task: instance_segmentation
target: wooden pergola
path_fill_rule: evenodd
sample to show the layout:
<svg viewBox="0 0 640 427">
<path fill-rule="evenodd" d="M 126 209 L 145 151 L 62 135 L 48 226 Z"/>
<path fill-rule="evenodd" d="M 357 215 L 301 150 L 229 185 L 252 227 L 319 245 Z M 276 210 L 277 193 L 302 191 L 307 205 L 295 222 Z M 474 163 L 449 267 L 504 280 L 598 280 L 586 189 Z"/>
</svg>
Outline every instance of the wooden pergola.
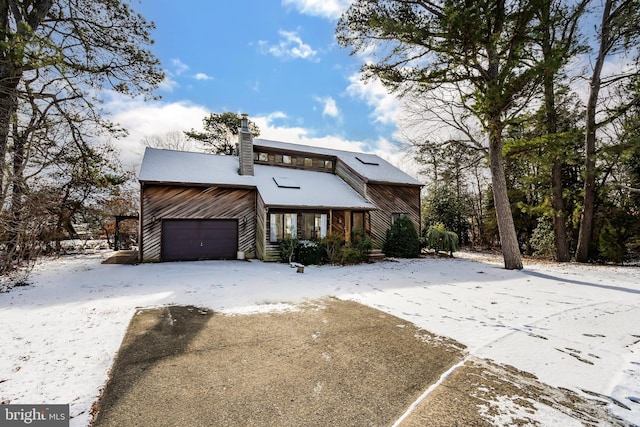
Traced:
<svg viewBox="0 0 640 427">
<path fill-rule="evenodd" d="M 114 250 L 120 250 L 120 241 L 119 243 L 120 235 L 120 222 L 126 220 L 130 220 L 132 219 L 139 220 L 139 214 L 135 214 L 123 215 L 115 215 L 115 221 L 114 244 Z"/>
</svg>

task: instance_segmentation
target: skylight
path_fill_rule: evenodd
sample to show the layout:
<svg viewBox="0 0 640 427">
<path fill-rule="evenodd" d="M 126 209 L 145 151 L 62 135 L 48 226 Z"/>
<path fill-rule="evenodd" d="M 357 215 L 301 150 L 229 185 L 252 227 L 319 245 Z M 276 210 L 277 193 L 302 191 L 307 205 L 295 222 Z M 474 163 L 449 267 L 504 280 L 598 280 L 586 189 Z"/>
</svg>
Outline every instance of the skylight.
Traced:
<svg viewBox="0 0 640 427">
<path fill-rule="evenodd" d="M 297 182 L 290 178 L 286 177 L 273 177 L 273 179 L 276 184 L 279 188 L 283 188 L 300 189 L 300 185 Z"/>
<path fill-rule="evenodd" d="M 355 158 L 363 164 L 368 165 L 373 165 L 378 166 L 379 164 L 379 163 L 372 161 L 365 160 L 357 156 Z"/>
</svg>

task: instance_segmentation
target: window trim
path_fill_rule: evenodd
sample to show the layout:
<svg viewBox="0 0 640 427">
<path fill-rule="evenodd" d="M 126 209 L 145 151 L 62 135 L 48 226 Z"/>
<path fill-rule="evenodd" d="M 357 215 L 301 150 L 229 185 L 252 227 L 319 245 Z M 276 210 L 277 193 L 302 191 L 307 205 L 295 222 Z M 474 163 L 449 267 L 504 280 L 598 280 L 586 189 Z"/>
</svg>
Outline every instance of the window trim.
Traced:
<svg viewBox="0 0 640 427">
<path fill-rule="evenodd" d="M 304 240 L 314 240 L 321 239 L 326 237 L 327 231 L 327 224 L 328 216 L 326 213 L 314 212 L 304 212 L 299 215 L 302 221 L 301 228 L 301 238 Z M 313 216 L 313 232 L 312 230 L 313 237 L 308 237 L 304 235 L 306 231 L 305 228 L 305 216 Z M 317 222 L 319 219 L 319 237 L 315 236 L 317 228 Z"/>
<path fill-rule="evenodd" d="M 393 212 L 391 215 L 391 225 L 394 225 L 396 221 L 400 218 L 405 217 L 409 217 L 409 214 L 406 212 Z"/>
<path fill-rule="evenodd" d="M 285 212 L 269 212 L 269 243 L 277 243 L 288 238 L 297 238 L 297 213 Z M 289 228 L 287 231 L 287 216 L 290 220 Z M 277 222 L 278 217 L 281 217 L 280 226 Z M 277 237 L 281 236 L 280 239 Z"/>
</svg>

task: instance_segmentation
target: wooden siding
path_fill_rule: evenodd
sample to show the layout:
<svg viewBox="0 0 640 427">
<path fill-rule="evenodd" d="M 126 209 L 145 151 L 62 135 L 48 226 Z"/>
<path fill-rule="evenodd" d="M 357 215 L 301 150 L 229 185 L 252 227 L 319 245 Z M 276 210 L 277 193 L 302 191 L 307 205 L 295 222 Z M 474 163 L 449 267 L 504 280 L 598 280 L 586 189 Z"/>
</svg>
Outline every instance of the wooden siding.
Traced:
<svg viewBox="0 0 640 427">
<path fill-rule="evenodd" d="M 345 233 L 345 211 L 341 211 L 333 210 L 331 217 L 331 226 L 329 232 L 344 235 Z"/>
<path fill-rule="evenodd" d="M 266 248 L 267 241 L 266 237 L 268 221 L 267 220 L 267 210 L 262 197 L 258 194 L 256 203 L 257 207 L 256 212 L 256 234 L 255 238 L 256 244 L 256 257 L 262 260 L 266 260 L 267 250 L 267 246 Z"/>
<path fill-rule="evenodd" d="M 366 197 L 366 187 L 364 182 L 362 178 L 358 175 L 342 161 L 338 160 L 336 164 L 335 170 L 335 174 L 343 180 L 357 192 L 364 197 Z"/>
<path fill-rule="evenodd" d="M 393 213 L 407 213 L 409 217 L 413 222 L 419 234 L 421 230 L 420 211 L 420 186 L 414 186 L 388 185 L 382 184 L 367 184 L 367 198 L 380 209 L 370 212 L 370 235 L 373 242 L 374 248 L 382 248 L 386 236 L 386 232 L 391 226 L 391 217 Z"/>
<path fill-rule="evenodd" d="M 161 220 L 185 218 L 192 219 L 207 219 L 226 218 L 238 220 L 239 250 L 244 251 L 247 257 L 255 256 L 255 250 L 256 216 L 255 218 L 256 190 L 230 189 L 215 187 L 190 187 L 151 185 L 142 185 L 141 253 L 142 261 L 160 261 L 161 241 Z"/>
</svg>

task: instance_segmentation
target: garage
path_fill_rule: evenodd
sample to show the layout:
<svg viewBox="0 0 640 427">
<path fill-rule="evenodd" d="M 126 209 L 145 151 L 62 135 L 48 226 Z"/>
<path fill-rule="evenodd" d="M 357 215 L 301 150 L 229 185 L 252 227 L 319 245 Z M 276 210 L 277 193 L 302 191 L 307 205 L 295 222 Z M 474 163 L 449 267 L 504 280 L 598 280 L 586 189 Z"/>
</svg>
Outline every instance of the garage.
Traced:
<svg viewBox="0 0 640 427">
<path fill-rule="evenodd" d="M 196 220 L 190 219 L 166 219 L 162 221 L 161 250 L 161 261 L 177 261 L 211 259 L 236 259 L 238 250 L 238 221 L 234 219 L 200 219 Z"/>
</svg>

